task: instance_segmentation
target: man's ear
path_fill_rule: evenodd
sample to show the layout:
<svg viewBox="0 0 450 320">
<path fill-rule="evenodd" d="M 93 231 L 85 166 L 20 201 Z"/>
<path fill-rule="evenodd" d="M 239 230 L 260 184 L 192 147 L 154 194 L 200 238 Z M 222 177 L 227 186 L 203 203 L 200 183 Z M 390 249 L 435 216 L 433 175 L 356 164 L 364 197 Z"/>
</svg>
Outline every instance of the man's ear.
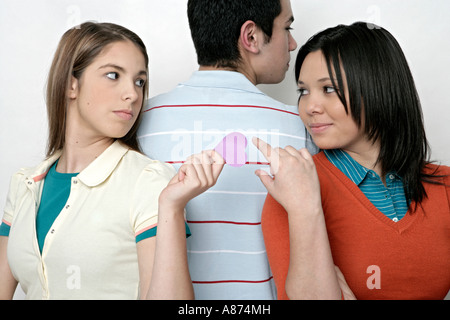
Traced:
<svg viewBox="0 0 450 320">
<path fill-rule="evenodd" d="M 72 75 L 70 85 L 67 91 L 67 97 L 70 99 L 76 99 L 78 95 L 79 83 L 78 79 L 73 76 Z"/>
<path fill-rule="evenodd" d="M 260 50 L 260 46 L 264 43 L 263 40 L 263 34 L 261 29 L 252 21 L 248 20 L 242 25 L 239 39 L 241 47 L 245 50 L 255 54 L 258 54 Z"/>
</svg>

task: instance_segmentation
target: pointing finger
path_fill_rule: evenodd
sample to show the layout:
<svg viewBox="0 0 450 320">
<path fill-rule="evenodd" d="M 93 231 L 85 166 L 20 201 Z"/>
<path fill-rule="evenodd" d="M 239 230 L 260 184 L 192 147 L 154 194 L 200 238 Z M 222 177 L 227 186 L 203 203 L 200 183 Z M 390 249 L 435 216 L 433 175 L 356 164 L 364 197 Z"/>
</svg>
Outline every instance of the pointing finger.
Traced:
<svg viewBox="0 0 450 320">
<path fill-rule="evenodd" d="M 275 152 L 273 148 L 269 144 L 262 140 L 256 137 L 253 137 L 252 140 L 253 144 L 261 151 L 266 159 L 270 162 L 271 162 L 272 153 Z"/>
</svg>

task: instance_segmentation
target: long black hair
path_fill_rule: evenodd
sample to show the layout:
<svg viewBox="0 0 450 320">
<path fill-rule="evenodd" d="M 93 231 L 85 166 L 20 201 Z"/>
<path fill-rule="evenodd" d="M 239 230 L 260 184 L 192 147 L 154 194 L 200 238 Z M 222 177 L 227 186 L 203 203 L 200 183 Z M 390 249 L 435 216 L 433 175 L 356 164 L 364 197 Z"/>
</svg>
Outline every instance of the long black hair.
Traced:
<svg viewBox="0 0 450 320">
<path fill-rule="evenodd" d="M 364 122 L 364 131 L 370 141 L 380 141 L 380 151 L 377 161 L 381 166 L 383 176 L 393 169 L 402 177 L 408 204 L 415 200 L 416 206 L 427 196 L 422 182 L 434 182 L 434 175 L 425 173 L 424 168 L 429 162 L 429 146 L 426 138 L 420 101 L 411 72 L 404 54 L 397 40 L 386 30 L 378 26 L 362 22 L 357 22 L 349 26 L 341 25 L 327 29 L 310 38 L 299 50 L 295 67 L 296 82 L 298 80 L 303 62 L 310 52 L 321 50 L 325 58 L 332 83 L 338 89 L 337 93 L 347 112 L 349 107 L 355 123 L 360 127 Z M 343 72 L 347 81 L 348 103 L 344 94 Z"/>
</svg>

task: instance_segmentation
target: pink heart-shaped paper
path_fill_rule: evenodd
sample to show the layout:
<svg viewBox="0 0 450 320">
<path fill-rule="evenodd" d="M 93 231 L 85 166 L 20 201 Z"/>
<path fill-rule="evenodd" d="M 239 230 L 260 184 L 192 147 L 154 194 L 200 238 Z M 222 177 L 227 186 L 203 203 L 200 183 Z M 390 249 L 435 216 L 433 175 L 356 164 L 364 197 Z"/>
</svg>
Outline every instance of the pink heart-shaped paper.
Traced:
<svg viewBox="0 0 450 320">
<path fill-rule="evenodd" d="M 247 155 L 245 150 L 247 145 L 247 138 L 242 134 L 237 132 L 233 132 L 224 137 L 222 141 L 216 146 L 215 151 L 219 153 L 225 160 L 226 164 L 230 165 L 234 167 L 239 167 L 243 165 L 247 162 Z"/>
</svg>

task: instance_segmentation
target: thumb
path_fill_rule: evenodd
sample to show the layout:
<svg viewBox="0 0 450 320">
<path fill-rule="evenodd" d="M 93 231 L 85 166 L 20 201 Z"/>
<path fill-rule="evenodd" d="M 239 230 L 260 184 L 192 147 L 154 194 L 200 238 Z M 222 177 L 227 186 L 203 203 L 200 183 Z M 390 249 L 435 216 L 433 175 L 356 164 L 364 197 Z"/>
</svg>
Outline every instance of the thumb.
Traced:
<svg viewBox="0 0 450 320">
<path fill-rule="evenodd" d="M 260 179 L 263 184 L 268 191 L 270 194 L 273 188 L 274 180 L 266 171 L 262 170 L 256 170 L 255 173 Z"/>
<path fill-rule="evenodd" d="M 182 182 L 185 178 L 187 170 L 187 166 L 185 165 L 184 165 L 180 167 L 177 173 L 176 178 L 176 182 Z"/>
<path fill-rule="evenodd" d="M 225 164 L 225 160 L 223 158 L 219 153 L 214 150 L 212 150 L 207 153 L 209 154 L 213 161 L 213 167 L 212 165 L 213 172 L 213 176 L 216 180 L 217 179 L 221 172 Z"/>
</svg>

